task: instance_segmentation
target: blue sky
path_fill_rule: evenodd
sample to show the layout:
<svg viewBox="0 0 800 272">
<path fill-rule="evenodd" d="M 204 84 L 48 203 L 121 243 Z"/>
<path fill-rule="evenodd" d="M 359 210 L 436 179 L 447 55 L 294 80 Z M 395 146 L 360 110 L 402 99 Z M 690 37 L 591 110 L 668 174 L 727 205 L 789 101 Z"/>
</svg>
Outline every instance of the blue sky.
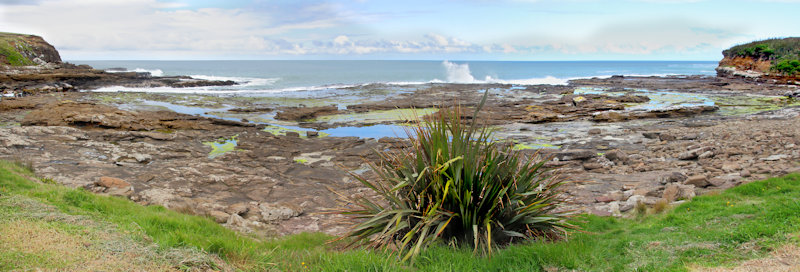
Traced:
<svg viewBox="0 0 800 272">
<path fill-rule="evenodd" d="M 59 49 L 64 59 L 72 60 L 107 59 L 368 59 L 493 60 L 720 60 L 722 50 L 734 44 L 772 37 L 800 36 L 799 0 L 753 0 L 743 1 L 662 0 L 595 1 L 591 0 L 427 0 L 380 1 L 370 0 L 320 1 L 256 0 L 200 1 L 114 0 L 0 0 L 0 31 L 40 34 Z"/>
</svg>

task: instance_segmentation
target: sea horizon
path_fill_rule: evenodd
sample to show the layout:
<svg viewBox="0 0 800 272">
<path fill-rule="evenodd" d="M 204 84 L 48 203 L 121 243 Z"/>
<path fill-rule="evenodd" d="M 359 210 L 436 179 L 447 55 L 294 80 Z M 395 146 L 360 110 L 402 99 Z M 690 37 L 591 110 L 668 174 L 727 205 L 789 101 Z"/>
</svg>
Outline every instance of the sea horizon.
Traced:
<svg viewBox="0 0 800 272">
<path fill-rule="evenodd" d="M 397 60 L 116 60 L 94 61 L 70 60 L 77 64 L 87 64 L 99 69 L 114 71 L 124 71 L 147 72 L 154 76 L 189 76 L 200 79 L 217 80 L 230 80 L 239 84 L 233 86 L 184 88 L 135 88 L 113 87 L 103 88 L 97 91 L 107 92 L 111 91 L 226 94 L 235 93 L 273 93 L 294 91 L 348 88 L 367 84 L 413 85 L 433 83 L 443 83 L 480 84 L 493 83 L 525 86 L 542 84 L 565 85 L 569 80 L 595 77 L 628 76 L 715 75 L 716 61 L 525 61 Z"/>
</svg>

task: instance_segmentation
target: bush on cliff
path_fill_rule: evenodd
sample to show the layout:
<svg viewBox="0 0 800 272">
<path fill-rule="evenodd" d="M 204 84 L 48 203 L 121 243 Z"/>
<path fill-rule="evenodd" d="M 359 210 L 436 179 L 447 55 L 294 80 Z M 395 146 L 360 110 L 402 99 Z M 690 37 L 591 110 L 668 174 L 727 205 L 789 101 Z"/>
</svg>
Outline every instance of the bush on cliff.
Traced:
<svg viewBox="0 0 800 272">
<path fill-rule="evenodd" d="M 788 75 L 793 75 L 799 73 L 800 73 L 800 60 L 793 60 L 785 59 L 778 62 L 770 69 L 772 69 L 778 72 Z"/>
<path fill-rule="evenodd" d="M 782 39 L 768 39 L 735 46 L 722 52 L 726 58 L 745 57 L 760 60 L 771 60 L 770 70 L 787 75 L 793 75 L 800 72 L 800 43 L 800 38 L 786 38 Z"/>
<path fill-rule="evenodd" d="M 490 254 L 493 246 L 534 238 L 551 239 L 561 237 L 575 227 L 568 222 L 569 214 L 555 210 L 562 202 L 563 182 L 542 166 L 547 161 L 540 158 L 526 158 L 511 146 L 493 142 L 492 132 L 487 126 L 480 127 L 474 122 L 470 125 L 462 124 L 460 107 L 452 111 L 441 110 L 437 115 L 407 131 L 412 146 L 406 150 L 381 152 L 380 161 L 371 165 L 380 178 L 376 182 L 357 177 L 364 184 L 380 196 L 381 201 L 372 201 L 366 198 L 348 199 L 353 206 L 342 213 L 364 220 L 343 237 L 356 237 L 355 245 L 361 240 L 376 248 L 396 248 L 404 260 L 413 259 L 426 247 L 440 241 L 453 246 L 471 246 L 474 254 L 480 251 Z"/>
<path fill-rule="evenodd" d="M 776 59 L 797 59 L 798 55 L 800 52 L 800 38 L 779 38 L 775 39 L 768 39 L 734 46 L 722 52 L 725 57 L 732 57 L 736 56 L 743 57 L 766 58 L 775 60 Z"/>
<path fill-rule="evenodd" d="M 772 58 L 775 54 L 775 50 L 771 48 L 768 44 L 759 44 L 757 45 L 741 48 L 735 52 L 737 56 L 746 57 L 752 57 L 758 59 L 768 59 Z"/>
</svg>

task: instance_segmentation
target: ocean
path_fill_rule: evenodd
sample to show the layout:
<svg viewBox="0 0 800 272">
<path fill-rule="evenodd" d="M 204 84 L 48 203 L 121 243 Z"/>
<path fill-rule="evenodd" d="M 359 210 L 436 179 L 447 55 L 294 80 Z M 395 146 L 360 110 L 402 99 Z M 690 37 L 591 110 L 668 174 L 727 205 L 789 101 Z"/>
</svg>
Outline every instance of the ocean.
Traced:
<svg viewBox="0 0 800 272">
<path fill-rule="evenodd" d="M 608 77 L 614 75 L 639 76 L 660 75 L 714 75 L 717 62 L 711 61 L 499 61 L 339 61 L 335 60 L 321 61 L 299 60 L 205 61 L 87 61 L 73 60 L 72 63 L 90 65 L 98 69 L 104 69 L 149 72 L 154 76 L 168 76 L 187 75 L 196 78 L 215 80 L 234 80 L 238 85 L 219 87 L 178 88 L 142 88 L 106 87 L 95 91 L 114 92 L 120 91 L 178 93 L 255 95 L 264 94 L 273 95 L 286 92 L 334 89 L 376 83 L 403 85 L 433 83 L 503 83 L 517 85 L 548 84 L 565 84 L 569 79 L 599 77 Z"/>
</svg>

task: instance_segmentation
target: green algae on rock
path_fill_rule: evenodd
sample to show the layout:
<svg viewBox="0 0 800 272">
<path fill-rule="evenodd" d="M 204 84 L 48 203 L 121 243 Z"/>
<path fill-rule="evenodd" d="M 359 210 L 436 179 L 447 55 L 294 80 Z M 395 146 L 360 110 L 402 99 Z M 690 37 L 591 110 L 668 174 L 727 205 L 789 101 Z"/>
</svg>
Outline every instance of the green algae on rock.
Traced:
<svg viewBox="0 0 800 272">
<path fill-rule="evenodd" d="M 370 123 L 375 123 L 390 122 L 416 119 L 416 118 L 438 112 L 438 109 L 432 108 L 423 108 L 421 109 L 405 109 L 383 110 L 379 110 L 360 113 L 351 113 L 323 116 L 315 119 L 317 120 L 315 121 L 333 123 L 347 122 Z"/>
<path fill-rule="evenodd" d="M 800 100 L 779 96 L 748 96 L 730 96 L 724 97 L 720 96 L 712 98 L 720 108 L 719 113 L 726 116 L 735 115 L 742 115 L 753 114 L 767 111 L 776 110 L 788 107 L 800 106 Z"/>
<path fill-rule="evenodd" d="M 263 131 L 268 132 L 274 135 L 279 136 L 284 136 L 289 132 L 295 132 L 299 134 L 300 138 L 307 138 L 306 133 L 306 131 L 304 130 L 289 128 L 281 126 L 273 125 L 267 125 L 263 130 Z M 323 132 L 318 132 L 318 136 L 316 137 L 326 137 L 330 135 L 330 134 Z"/>
<path fill-rule="evenodd" d="M 236 146 L 238 145 L 238 134 L 233 136 L 229 139 L 221 138 L 216 141 L 204 142 L 203 141 L 203 145 L 211 146 L 212 150 L 209 153 L 208 158 L 211 159 L 221 156 L 229 152 L 235 151 Z"/>
<path fill-rule="evenodd" d="M 294 159 L 294 162 L 302 164 L 307 164 L 308 162 L 308 160 L 306 159 Z"/>
<path fill-rule="evenodd" d="M 561 147 L 560 145 L 556 145 L 544 143 L 531 143 L 527 144 L 523 143 L 519 143 L 519 144 L 514 145 L 513 150 L 518 150 L 539 149 L 560 149 Z"/>
</svg>

